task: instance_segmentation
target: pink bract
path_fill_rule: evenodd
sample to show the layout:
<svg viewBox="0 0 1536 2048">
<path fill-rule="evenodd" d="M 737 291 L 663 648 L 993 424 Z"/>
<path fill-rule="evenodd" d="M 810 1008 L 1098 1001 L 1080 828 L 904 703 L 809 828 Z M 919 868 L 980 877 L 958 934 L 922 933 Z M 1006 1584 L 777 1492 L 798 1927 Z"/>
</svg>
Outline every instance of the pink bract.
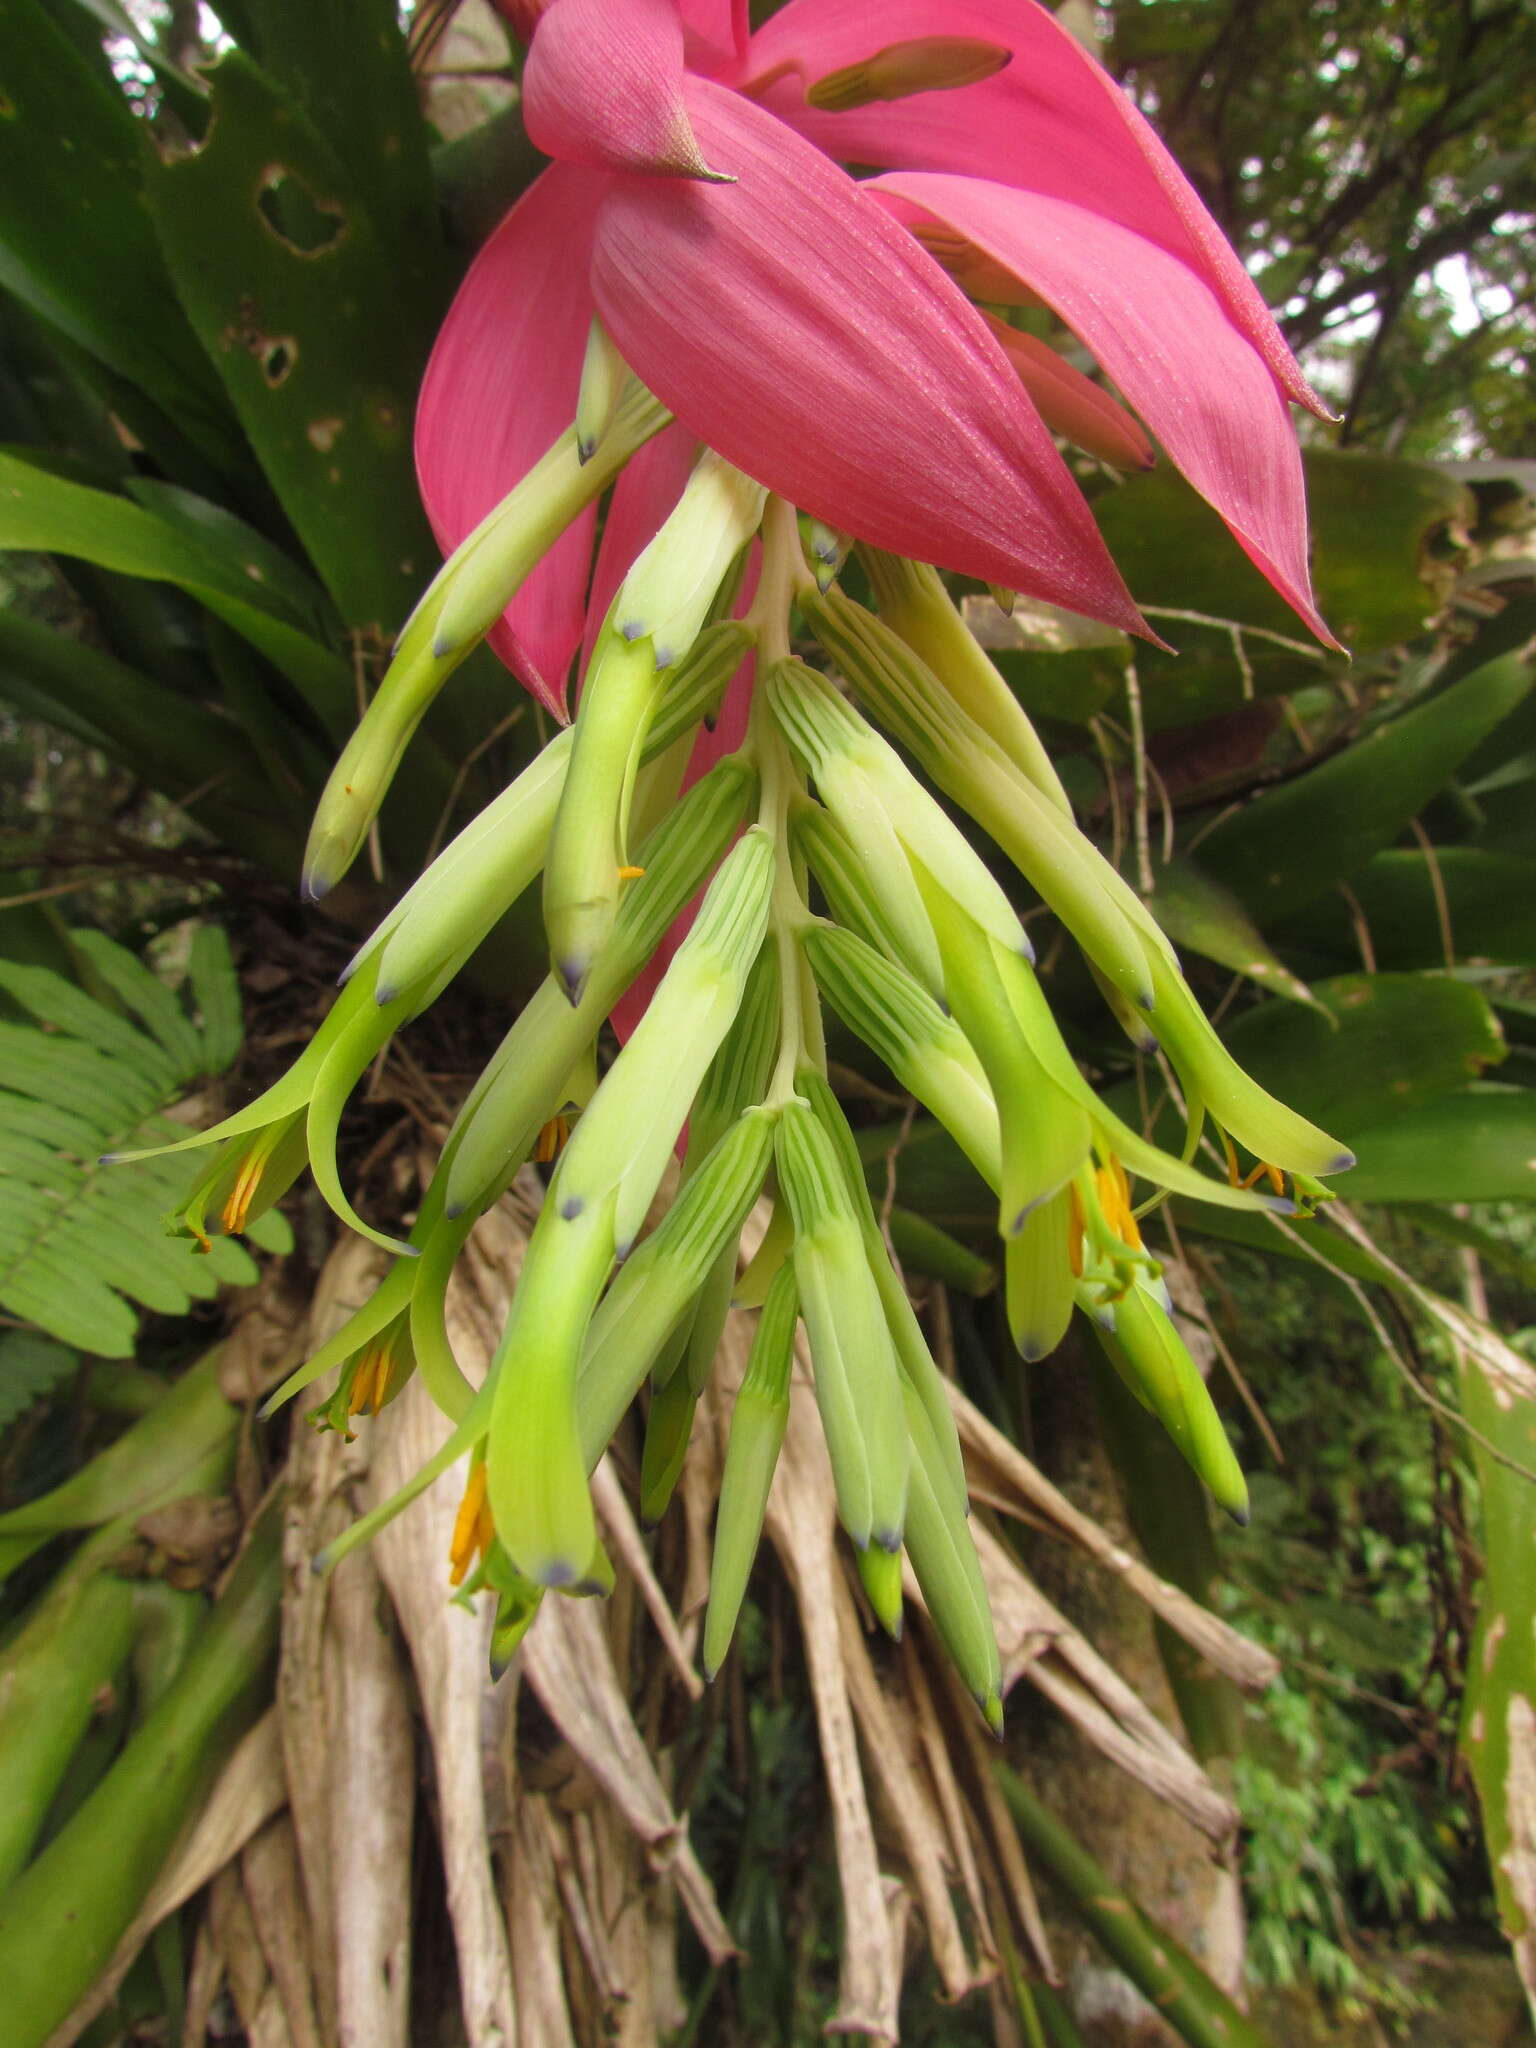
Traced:
<svg viewBox="0 0 1536 2048">
<path fill-rule="evenodd" d="M 1145 630 L 1069 471 L 988 324 L 908 228 L 937 221 L 1023 280 L 1079 335 L 1173 461 L 1220 513 L 1255 563 L 1320 638 L 1330 638 L 1310 596 L 1302 473 L 1285 400 L 1316 403 L 1256 289 L 1178 168 L 1129 99 L 1034 0 L 793 0 L 749 40 L 741 0 L 519 0 L 521 23 L 534 25 L 525 83 L 529 134 L 556 157 L 486 244 L 455 300 L 426 373 L 416 435 L 423 492 L 441 543 L 455 546 L 571 420 L 588 325 L 596 309 L 631 367 L 676 415 L 681 429 L 827 524 L 882 546 L 1135 630 Z M 579 521 L 524 586 L 492 642 L 529 687 L 559 714 L 587 613 L 592 524 Z M 994 42 L 1013 53 L 1005 68 L 971 85 L 830 113 L 807 104 L 806 87 L 893 44 L 942 35 Z M 667 506 L 650 463 L 616 497 L 600 580 L 611 590 Z M 885 167 L 887 173 L 861 185 L 841 165 Z"/>
</svg>

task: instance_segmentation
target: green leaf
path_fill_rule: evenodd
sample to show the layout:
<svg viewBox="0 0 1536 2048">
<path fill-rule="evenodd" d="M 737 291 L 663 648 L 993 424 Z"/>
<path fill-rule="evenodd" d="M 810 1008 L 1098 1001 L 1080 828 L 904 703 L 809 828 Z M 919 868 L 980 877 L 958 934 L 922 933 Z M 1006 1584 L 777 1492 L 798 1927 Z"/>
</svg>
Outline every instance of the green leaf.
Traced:
<svg viewBox="0 0 1536 2048">
<path fill-rule="evenodd" d="M 252 59 L 235 50 L 210 70 L 214 113 L 208 139 L 196 153 L 156 163 L 146 177 L 147 202 L 184 303 L 281 503 L 348 625 L 392 638 L 438 558 L 413 485 L 409 426 L 439 303 L 402 270 L 396 221 L 375 217 L 371 188 L 353 182 L 344 154 Z M 390 111 L 356 112 L 357 79 L 344 72 L 317 92 L 347 102 L 349 123 L 380 121 L 405 148 L 417 145 Z M 333 6 L 321 6 L 318 38 L 341 21 Z"/>
<path fill-rule="evenodd" d="M 88 746 L 101 748 L 169 797 L 194 790 L 216 777 L 242 776 L 232 728 L 167 685 L 74 637 L 22 616 L 15 608 L 0 608 L 0 696 L 25 715 L 45 719 Z"/>
<path fill-rule="evenodd" d="M 1235 708 L 1250 696 L 1295 690 L 1338 668 L 1309 657 L 1307 631 L 1249 561 L 1213 510 L 1170 467 L 1130 479 L 1094 500 L 1095 516 L 1130 587 L 1149 605 L 1151 622 L 1180 651 L 1176 660 L 1153 649 L 1137 649 L 1138 668 L 1148 729 L 1176 725 Z M 1309 449 L 1304 458 L 1312 530 L 1314 579 L 1319 607 L 1337 636 L 1358 658 L 1415 636 L 1444 602 L 1444 579 L 1433 571 L 1430 551 L 1440 537 L 1465 523 L 1471 502 L 1464 486 L 1430 465 L 1371 455 Z M 1228 625 L 1204 626 L 1172 615 L 1182 610 L 1280 635 L 1292 648 L 1250 634 L 1241 643 L 1246 679 Z"/>
<path fill-rule="evenodd" d="M 1232 1053 L 1260 1084 L 1346 1141 L 1466 1085 L 1505 1055 L 1504 1041 L 1486 999 L 1474 986 L 1437 975 L 1361 975 L 1337 977 L 1314 985 L 1317 1010 L 1299 1010 L 1291 1004 L 1266 1003 L 1240 1017 L 1225 1035 Z M 1354 1199 L 1359 1175 L 1353 1172 L 1340 1182 L 1340 1191 Z"/>
<path fill-rule="evenodd" d="M 284 593 L 267 587 L 260 548 L 243 563 L 226 550 L 197 546 L 185 529 L 119 496 L 70 481 L 15 450 L 0 452 L 0 547 L 77 556 L 118 573 L 173 583 L 192 595 L 264 653 L 297 686 L 328 728 L 340 734 L 356 719 L 355 689 L 347 662 L 314 639 L 308 622 L 296 616 Z"/>
<path fill-rule="evenodd" d="M 0 48 L 5 52 L 0 128 L 0 283 L 100 363 L 155 401 L 223 469 L 242 467 L 240 444 L 221 392 L 174 293 L 140 195 L 149 147 L 145 124 L 133 114 L 102 64 L 93 66 L 39 0 L 0 0 Z"/>
<path fill-rule="evenodd" d="M 0 1334 L 0 1430 L 4 1429 L 30 1406 L 71 1375 L 79 1364 L 75 1352 L 32 1331 L 7 1331 Z"/>
<path fill-rule="evenodd" d="M 1157 870 L 1155 890 L 1147 905 L 1174 943 L 1228 967 L 1293 1002 L 1309 1004 L 1315 1000 L 1305 985 L 1283 965 L 1236 896 L 1191 859 L 1178 856 Z"/>
<path fill-rule="evenodd" d="M 1379 1202 L 1469 1202 L 1536 1198 L 1536 1093 L 1486 1084 L 1435 1100 L 1355 1138 L 1358 1166 L 1339 1187 L 1352 1200 Z"/>
<path fill-rule="evenodd" d="M 1536 1936 L 1536 1875 L 1528 1851 L 1531 1773 L 1536 1766 L 1536 1561 L 1533 1554 L 1532 1522 L 1536 1488 L 1524 1474 L 1536 1468 L 1536 1399 L 1469 1351 L 1458 1353 L 1462 1407 L 1467 1420 L 1496 1450 L 1525 1470 L 1512 1470 L 1478 1442 L 1473 1447 L 1481 1509 L 1482 1576 L 1475 1633 L 1469 1649 L 1461 1744 L 1476 1786 L 1501 1924 L 1520 1961 L 1528 1995 L 1536 1975 L 1531 1953 Z"/>
<path fill-rule="evenodd" d="M 1340 753 L 1264 795 L 1209 833 L 1200 844 L 1201 865 L 1231 888 L 1261 925 L 1302 907 L 1339 880 L 1347 880 L 1396 837 L 1455 772 L 1457 765 L 1529 693 L 1536 671 L 1513 654 L 1484 665 L 1442 693 L 1374 729 Z"/>
<path fill-rule="evenodd" d="M 235 1060 L 244 1036 L 240 988 L 233 966 L 227 936 L 220 925 L 200 924 L 191 944 L 188 965 L 189 984 L 202 1027 L 204 1056 L 209 1073 L 223 1072 Z"/>
<path fill-rule="evenodd" d="M 1474 965 L 1536 966 L 1536 860 L 1474 847 L 1452 846 L 1426 850 L 1395 848 L 1376 854 L 1350 881 L 1365 938 L 1379 967 L 1398 969 L 1445 965 L 1447 926 L 1453 960 Z M 1337 960 L 1359 958 L 1362 930 L 1344 897 L 1326 894 L 1277 927 L 1277 937 L 1290 948 Z"/>
<path fill-rule="evenodd" d="M 0 1022 L 0 1067 L 11 1092 L 0 1091 L 0 1308 L 82 1351 L 116 1358 L 132 1353 L 137 1323 L 128 1301 L 168 1314 L 185 1314 L 194 1298 L 210 1298 L 221 1283 L 246 1284 L 257 1276 L 249 1256 L 238 1248 L 202 1259 L 187 1240 L 167 1236 L 162 1219 L 186 1191 L 187 1169 L 180 1159 L 158 1159 L 135 1166 L 103 1167 L 101 1156 L 186 1135 L 163 1115 L 192 1079 L 227 1067 L 240 1043 L 238 992 L 223 935 L 204 929 L 193 940 L 187 986 L 202 1015 L 196 1025 L 169 989 L 132 955 L 97 933 L 73 934 L 78 957 L 132 1015 L 121 1014 L 48 969 L 0 960 L 0 988 L 48 1028 Z M 262 1241 L 284 1249 L 291 1240 L 280 1220 Z"/>
<path fill-rule="evenodd" d="M 170 1057 L 176 1075 L 182 1082 L 218 1068 L 205 1067 L 203 1047 L 198 1034 L 168 985 L 127 949 L 99 932 L 83 928 L 71 932 L 71 943 L 92 972 L 105 984 L 130 1012 L 137 1016 Z M 218 927 L 204 926 L 199 931 L 216 931 L 223 937 Z"/>
</svg>

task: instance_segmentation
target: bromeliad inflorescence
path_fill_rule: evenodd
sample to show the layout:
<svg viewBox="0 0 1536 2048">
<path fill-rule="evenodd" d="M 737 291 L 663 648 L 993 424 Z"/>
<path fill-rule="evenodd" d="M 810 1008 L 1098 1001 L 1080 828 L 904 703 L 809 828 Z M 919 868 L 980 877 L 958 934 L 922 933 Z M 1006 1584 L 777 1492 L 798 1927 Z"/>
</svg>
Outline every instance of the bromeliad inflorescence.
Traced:
<svg viewBox="0 0 1536 2048">
<path fill-rule="evenodd" d="M 347 1429 L 418 1374 L 450 1425 L 441 1449 L 401 1493 L 331 1548 L 335 1559 L 467 1453 L 471 1475 L 451 1558 L 453 1583 L 496 1593 L 495 1656 L 507 1657 L 545 1594 L 610 1584 L 587 1481 L 633 1398 L 650 1383 L 640 1490 L 648 1518 L 666 1507 L 734 1296 L 743 1223 L 765 1191 L 775 1208 L 750 1284 L 761 1310 L 725 1463 L 703 1657 L 718 1667 L 738 1613 L 788 1412 L 794 1330 L 803 1325 L 842 1518 L 877 1616 L 899 1628 L 903 1550 L 966 1681 L 995 1725 L 1001 1685 L 948 1395 L 878 1227 L 853 1135 L 825 1073 L 824 1001 L 956 1140 L 997 1194 L 1010 1326 L 1024 1358 L 1050 1353 L 1080 1308 L 1117 1369 L 1232 1514 L 1245 1514 L 1245 1487 L 1138 1220 L 1166 1195 L 1295 1214 L 1350 1157 L 1246 1077 L 1216 1039 L 1144 901 L 1081 831 L 1043 744 L 949 595 L 941 568 L 1145 631 L 1051 433 L 1126 465 L 1151 459 L 1141 423 L 998 309 L 1043 302 L 1079 333 L 1150 431 L 1314 631 L 1299 464 L 1284 401 L 1310 395 L 1246 275 L 1137 113 L 1035 0 L 899 0 L 875 34 L 854 0 L 794 0 L 750 39 L 724 0 L 558 0 L 522 8 L 528 131 L 554 160 L 487 244 L 451 312 L 426 379 L 417 440 L 424 493 L 450 557 L 419 605 L 320 805 L 305 870 L 306 893 L 323 895 L 358 853 L 416 722 L 482 638 L 562 717 L 567 670 L 583 654 L 575 720 L 434 862 L 360 951 L 330 1016 L 291 1072 L 248 1109 L 187 1145 L 224 1142 L 182 1212 L 186 1230 L 236 1229 L 289 1186 L 305 1157 L 337 1214 L 396 1253 L 376 1293 L 278 1396 L 341 1368 L 323 1419 Z M 372 1230 L 341 1188 L 334 1145 L 342 1103 L 392 1032 L 435 1000 L 513 902 L 541 876 L 551 969 L 461 1108 L 406 1243 Z M 1135 1045 L 1165 1057 L 1187 1110 L 1185 1148 L 1174 1155 L 1119 1118 L 1078 1070 L 1036 975 L 1020 904 L 1054 912 Z M 476 1388 L 447 1339 L 444 1292 L 467 1233 L 533 1155 L 553 1166 L 499 1350 Z M 1231 1161 L 1224 1179 L 1193 1163 L 1207 1119 Z M 599 1078 L 602 1029 L 625 997 L 623 1046 Z M 659 1224 L 645 1225 L 680 1142 L 679 1190 Z M 841 162 L 891 167 L 856 182 Z"/>
</svg>

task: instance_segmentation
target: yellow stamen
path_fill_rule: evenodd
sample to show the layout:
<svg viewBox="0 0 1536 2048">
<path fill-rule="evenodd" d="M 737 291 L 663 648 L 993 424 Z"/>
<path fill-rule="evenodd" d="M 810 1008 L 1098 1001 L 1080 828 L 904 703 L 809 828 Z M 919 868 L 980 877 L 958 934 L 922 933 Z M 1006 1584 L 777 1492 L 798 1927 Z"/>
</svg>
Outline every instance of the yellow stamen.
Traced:
<svg viewBox="0 0 1536 2048">
<path fill-rule="evenodd" d="M 221 1218 L 225 1231 L 236 1235 L 244 1229 L 252 1201 L 259 1187 L 267 1162 L 269 1147 L 254 1145 L 242 1161 L 238 1175 L 222 1209 Z"/>
<path fill-rule="evenodd" d="M 387 1396 L 392 1379 L 395 1362 L 393 1348 L 382 1350 L 375 1365 L 370 1401 L 371 1414 L 378 1416 Z"/>
<path fill-rule="evenodd" d="M 1244 1185 L 1235 1148 L 1230 1138 L 1224 1131 L 1220 1135 L 1226 1161 L 1227 1177 L 1230 1185 L 1237 1187 Z"/>
<path fill-rule="evenodd" d="M 1083 1247 L 1085 1227 L 1085 1220 L 1081 1197 L 1075 1184 L 1069 1187 L 1069 1201 L 1070 1221 L 1068 1237 L 1068 1256 L 1070 1269 L 1075 1279 L 1081 1279 L 1084 1268 Z"/>
<path fill-rule="evenodd" d="M 375 1376 L 377 1352 L 371 1348 L 365 1350 L 359 1359 L 349 1391 L 347 1412 L 349 1420 L 358 1415 L 371 1400 Z M 372 1412 L 377 1413 L 376 1403 Z"/>
<path fill-rule="evenodd" d="M 450 1544 L 450 1585 L 456 1587 L 462 1583 L 475 1559 L 484 1553 L 495 1534 L 486 1500 L 486 1477 L 483 1457 L 473 1464 L 457 1514 Z"/>
<path fill-rule="evenodd" d="M 643 866 L 630 865 L 626 864 L 619 867 L 618 872 L 619 880 L 630 880 L 642 878 L 647 873 Z"/>
<path fill-rule="evenodd" d="M 536 1163 L 547 1164 L 554 1160 L 567 1142 L 570 1134 L 569 1119 L 562 1113 L 550 1118 L 541 1128 L 535 1144 L 534 1157 Z"/>
</svg>

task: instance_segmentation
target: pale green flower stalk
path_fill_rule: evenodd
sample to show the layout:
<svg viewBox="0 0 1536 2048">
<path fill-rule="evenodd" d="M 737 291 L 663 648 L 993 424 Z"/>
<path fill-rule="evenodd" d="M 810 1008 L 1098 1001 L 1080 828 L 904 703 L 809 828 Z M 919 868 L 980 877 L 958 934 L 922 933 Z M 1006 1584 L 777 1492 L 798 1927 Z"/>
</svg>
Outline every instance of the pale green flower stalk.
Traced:
<svg viewBox="0 0 1536 2048">
<path fill-rule="evenodd" d="M 1139 897 L 1079 829 L 1047 751 L 931 567 L 860 545 L 774 496 L 706 449 L 674 509 L 619 583 L 594 644 L 575 722 L 444 850 L 360 949 L 314 1042 L 262 1098 L 184 1145 L 221 1144 L 174 1227 L 239 1229 L 308 1163 L 337 1215 L 397 1254 L 374 1294 L 273 1399 L 337 1374 L 313 1421 L 350 1432 L 417 1376 L 445 1417 L 444 1443 L 397 1496 L 354 1525 L 320 1560 L 331 1565 L 464 1457 L 470 1474 L 444 1575 L 463 1599 L 494 1598 L 493 1663 L 505 1665 L 549 1590 L 586 1596 L 612 1584 L 592 1508 L 589 1477 L 637 1396 L 645 1396 L 639 1503 L 647 1521 L 667 1511 L 733 1298 L 758 1326 L 729 1427 L 702 1657 L 711 1676 L 726 1656 L 746 1592 L 792 1402 L 814 1401 L 829 1452 L 838 1513 L 876 1619 L 901 1633 L 905 1556 L 939 1632 L 990 1726 L 1001 1727 L 1001 1680 L 948 1390 L 882 1235 L 849 1123 L 826 1075 L 824 1001 L 949 1132 L 996 1193 L 1010 1327 L 1023 1358 L 1049 1354 L 1079 1309 L 1121 1375 L 1231 1514 L 1246 1513 L 1246 1489 L 1213 1404 L 1178 1335 L 1141 1215 L 1169 1195 L 1292 1214 L 1311 1208 L 1348 1155 L 1241 1073 L 1201 1014 L 1169 945 Z M 455 554 L 423 600 L 320 808 L 305 886 L 328 887 L 357 851 L 416 721 L 557 535 L 667 417 L 595 326 L 573 426 Z M 551 965 L 461 1107 L 406 1242 L 358 1218 L 344 1189 L 335 1142 L 346 1097 L 395 1032 L 439 996 L 513 903 L 540 885 Z M 1021 910 L 1043 900 L 1077 942 L 1120 1016 L 1164 1050 L 1191 1104 L 1186 1155 L 1174 1156 L 1111 1112 L 1075 1062 L 1035 971 Z M 455 1262 L 476 1220 L 527 1172 L 548 1180 L 499 1346 L 479 1386 L 452 1350 L 443 1306 Z M 687 749 L 745 681 L 757 664 L 744 738 L 677 794 Z M 604 1025 L 671 932 L 671 955 L 615 1056 Z M 1258 1161 L 1217 1180 L 1192 1163 L 1204 1117 Z M 774 1207 L 750 1268 L 738 1272 L 742 1225 L 765 1193 Z M 853 559 L 869 577 L 879 617 L 840 585 Z M 728 618 L 749 558 L 754 594 Z M 676 1193 L 652 1220 L 677 1149 Z"/>
</svg>

